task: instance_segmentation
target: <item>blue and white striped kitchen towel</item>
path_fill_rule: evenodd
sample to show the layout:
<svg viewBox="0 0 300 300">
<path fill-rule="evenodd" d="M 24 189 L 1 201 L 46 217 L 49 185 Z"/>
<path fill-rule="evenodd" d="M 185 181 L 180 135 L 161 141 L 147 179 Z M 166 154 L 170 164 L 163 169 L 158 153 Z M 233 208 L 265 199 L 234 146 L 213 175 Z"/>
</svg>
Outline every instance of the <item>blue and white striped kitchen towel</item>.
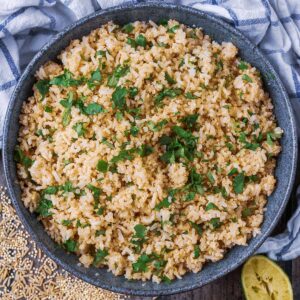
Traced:
<svg viewBox="0 0 300 300">
<path fill-rule="evenodd" d="M 67 25 L 95 11 L 127 2 L 141 2 L 137 0 L 132 1 L 116 0 L 0 0 L 0 138 L 5 111 L 11 94 L 22 72 L 35 53 L 55 34 L 60 31 Z M 175 0 L 170 2 L 187 5 L 221 16 L 251 39 L 267 56 L 279 74 L 289 93 L 300 131 L 300 0 Z M 271 258 L 287 260 L 292 259 L 300 255 L 300 188 L 299 191 L 299 207 L 289 222 L 285 233 L 268 239 L 261 248 L 259 252 L 267 252 Z"/>
</svg>

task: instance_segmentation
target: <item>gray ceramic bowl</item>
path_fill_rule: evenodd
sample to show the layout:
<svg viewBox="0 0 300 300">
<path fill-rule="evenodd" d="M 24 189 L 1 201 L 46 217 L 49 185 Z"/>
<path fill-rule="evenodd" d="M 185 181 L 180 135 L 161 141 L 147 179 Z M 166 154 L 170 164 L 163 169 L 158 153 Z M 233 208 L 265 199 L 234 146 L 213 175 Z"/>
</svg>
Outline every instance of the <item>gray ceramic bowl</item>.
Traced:
<svg viewBox="0 0 300 300">
<path fill-rule="evenodd" d="M 146 3 L 133 6 L 126 6 L 100 11 L 79 21 L 60 33 L 41 49 L 28 66 L 22 76 L 13 94 L 6 116 L 3 145 L 3 158 L 5 171 L 9 192 L 20 219 L 33 238 L 49 257 L 72 274 L 96 286 L 116 292 L 135 295 L 148 296 L 164 295 L 186 291 L 196 288 L 208 283 L 238 267 L 248 257 L 253 254 L 271 232 L 279 219 L 289 198 L 295 174 L 297 147 L 294 119 L 288 97 L 281 82 L 269 62 L 253 44 L 239 32 L 226 23 L 203 12 L 186 7 L 159 3 Z M 17 141 L 18 127 L 18 118 L 22 104 L 32 93 L 32 86 L 34 82 L 34 74 L 39 67 L 50 59 L 55 59 L 62 49 L 66 47 L 72 39 L 79 38 L 105 23 L 112 20 L 120 25 L 137 20 L 150 20 L 157 21 L 168 18 L 172 18 L 188 25 L 195 25 L 203 28 L 205 32 L 218 42 L 231 41 L 240 49 L 240 56 L 261 71 L 267 89 L 272 97 L 279 126 L 284 129 L 284 135 L 282 139 L 282 149 L 276 170 L 276 176 L 278 180 L 276 189 L 269 199 L 263 225 L 261 229 L 261 234 L 251 239 L 246 247 L 235 247 L 228 252 L 223 260 L 216 263 L 207 263 L 199 274 L 187 273 L 182 280 L 177 280 L 169 284 L 156 284 L 151 282 L 129 281 L 122 276 L 116 277 L 105 269 L 85 268 L 78 264 L 78 259 L 75 255 L 67 253 L 56 244 L 45 232 L 41 223 L 37 221 L 36 216 L 28 211 L 22 203 L 16 173 L 16 166 L 13 160 L 13 152 Z"/>
</svg>

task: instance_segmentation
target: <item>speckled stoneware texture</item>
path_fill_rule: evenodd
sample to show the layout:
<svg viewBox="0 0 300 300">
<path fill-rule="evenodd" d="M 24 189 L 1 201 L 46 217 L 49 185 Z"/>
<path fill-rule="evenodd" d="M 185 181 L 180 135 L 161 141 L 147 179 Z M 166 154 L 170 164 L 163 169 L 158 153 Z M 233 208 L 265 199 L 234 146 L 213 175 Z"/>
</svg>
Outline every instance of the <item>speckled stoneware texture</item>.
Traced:
<svg viewBox="0 0 300 300">
<path fill-rule="evenodd" d="M 81 20 L 60 33 L 41 49 L 28 66 L 22 76 L 13 94 L 6 117 L 3 145 L 3 158 L 6 177 L 10 195 L 17 212 L 26 228 L 43 250 L 57 263 L 74 275 L 96 286 L 116 292 L 134 295 L 147 296 L 163 295 L 187 291 L 204 285 L 222 276 L 236 268 L 248 257 L 253 254 L 271 232 L 279 219 L 289 198 L 294 179 L 296 163 L 297 147 L 295 125 L 289 100 L 282 84 L 270 63 L 253 44 L 238 31 L 223 21 L 206 13 L 186 7 L 153 2 L 140 4 L 133 6 L 121 6 L 116 8 L 100 11 Z M 182 23 L 203 28 L 205 33 L 209 35 L 218 42 L 229 41 L 236 45 L 240 50 L 239 55 L 244 59 L 260 70 L 264 79 L 265 85 L 271 96 L 275 107 L 275 113 L 280 127 L 285 131 L 281 141 L 282 149 L 276 169 L 277 185 L 275 192 L 269 198 L 263 224 L 261 230 L 261 234 L 251 239 L 246 247 L 236 246 L 227 253 L 224 259 L 216 263 L 207 263 L 199 274 L 188 273 L 180 280 L 176 280 L 170 284 L 157 284 L 150 282 L 130 281 L 121 276 L 116 277 L 105 269 L 85 268 L 78 264 L 78 259 L 75 255 L 67 253 L 55 243 L 45 232 L 41 223 L 37 221 L 36 215 L 30 213 L 24 206 L 20 197 L 20 189 L 17 182 L 16 171 L 16 166 L 13 160 L 13 153 L 17 140 L 18 128 L 18 118 L 22 104 L 32 93 L 32 86 L 35 80 L 34 75 L 37 69 L 48 60 L 53 59 L 74 39 L 79 38 L 105 23 L 112 20 L 120 25 L 137 20 L 150 20 L 156 21 L 169 18 L 175 19 Z"/>
</svg>

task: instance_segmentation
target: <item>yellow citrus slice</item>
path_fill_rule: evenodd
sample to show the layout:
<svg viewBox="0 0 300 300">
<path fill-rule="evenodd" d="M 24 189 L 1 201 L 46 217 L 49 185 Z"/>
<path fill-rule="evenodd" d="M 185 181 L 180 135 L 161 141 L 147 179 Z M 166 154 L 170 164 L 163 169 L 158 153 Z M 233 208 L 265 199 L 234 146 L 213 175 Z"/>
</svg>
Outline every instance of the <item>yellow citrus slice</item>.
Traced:
<svg viewBox="0 0 300 300">
<path fill-rule="evenodd" d="M 293 293 L 290 281 L 288 277 L 280 267 L 275 263 L 266 257 L 261 255 L 257 255 L 250 258 L 244 265 L 242 271 L 242 283 L 246 299 L 249 300 L 293 300 Z"/>
</svg>

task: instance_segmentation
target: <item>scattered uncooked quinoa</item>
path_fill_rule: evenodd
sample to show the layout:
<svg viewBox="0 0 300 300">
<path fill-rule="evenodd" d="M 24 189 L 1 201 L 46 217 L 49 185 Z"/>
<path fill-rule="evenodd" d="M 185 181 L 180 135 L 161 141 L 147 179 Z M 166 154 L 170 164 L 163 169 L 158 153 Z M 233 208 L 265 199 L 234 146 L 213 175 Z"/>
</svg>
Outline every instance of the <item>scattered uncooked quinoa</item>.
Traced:
<svg viewBox="0 0 300 300">
<path fill-rule="evenodd" d="M 74 40 L 59 56 L 60 62 L 49 62 L 38 70 L 32 96 L 24 104 L 20 118 L 19 147 L 15 150 L 23 201 L 30 211 L 36 212 L 51 237 L 68 251 L 76 253 L 84 266 L 106 267 L 116 275 L 124 274 L 126 278 L 169 282 L 189 271 L 199 272 L 207 260 L 214 262 L 223 258 L 226 250 L 236 245 L 246 245 L 248 239 L 259 233 L 265 204 L 276 183 L 273 173 L 280 148 L 279 141 L 282 131 L 276 124 L 271 100 L 264 90 L 259 71 L 237 56 L 238 49 L 230 43 L 219 44 L 213 41 L 198 28 L 190 28 L 173 20 L 160 24 L 137 22 L 120 27 L 110 22 L 79 40 Z"/>
</svg>

